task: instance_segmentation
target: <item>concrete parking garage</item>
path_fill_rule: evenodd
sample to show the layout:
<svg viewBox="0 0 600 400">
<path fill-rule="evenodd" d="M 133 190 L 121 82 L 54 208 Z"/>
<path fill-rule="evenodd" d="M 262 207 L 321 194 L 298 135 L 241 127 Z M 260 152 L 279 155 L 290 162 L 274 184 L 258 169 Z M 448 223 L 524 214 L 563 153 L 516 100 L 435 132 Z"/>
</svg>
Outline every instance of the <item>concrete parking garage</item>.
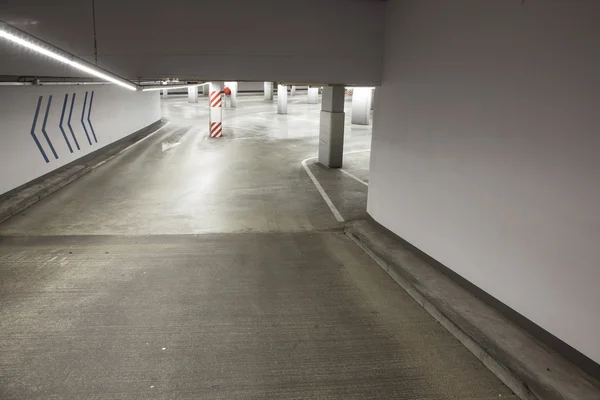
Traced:
<svg viewBox="0 0 600 400">
<path fill-rule="evenodd" d="M 598 331 L 597 173 L 598 31 L 599 4 L 592 2 L 509 1 L 343 0 L 190 2 L 72 1 L 6 1 L 0 5 L 0 340 L 0 398 L 448 398 L 595 399 L 600 397 Z"/>
<path fill-rule="evenodd" d="M 0 225 L 3 273 L 1 335 L 5 344 L 2 351 L 2 392 L 5 398 L 61 397 L 82 398 L 463 398 L 513 398 L 510 391 L 434 319 L 398 287 L 376 264 L 343 234 L 342 228 L 303 166 L 303 160 L 345 220 L 365 217 L 367 185 L 340 171 L 315 164 L 319 106 L 306 104 L 306 93 L 291 99 L 287 116 L 277 115 L 276 105 L 257 95 L 241 96 L 238 109 L 225 109 L 223 140 L 211 141 L 206 134 L 207 106 L 188 102 L 186 96 L 172 96 L 161 103 L 164 126 L 156 133 L 57 192 Z M 345 170 L 367 183 L 371 126 L 352 126 L 348 115 Z"/>
</svg>

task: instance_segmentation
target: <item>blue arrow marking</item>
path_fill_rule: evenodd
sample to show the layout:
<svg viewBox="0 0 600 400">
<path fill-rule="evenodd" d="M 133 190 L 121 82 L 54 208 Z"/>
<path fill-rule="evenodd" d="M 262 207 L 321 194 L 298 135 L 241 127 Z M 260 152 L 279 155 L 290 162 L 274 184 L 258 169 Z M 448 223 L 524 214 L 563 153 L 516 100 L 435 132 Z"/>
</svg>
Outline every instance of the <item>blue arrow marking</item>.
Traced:
<svg viewBox="0 0 600 400">
<path fill-rule="evenodd" d="M 51 105 L 52 99 L 52 95 L 50 95 L 48 99 L 48 101 L 44 119 L 42 127 L 42 132 L 53 154 L 56 160 L 57 158 L 58 160 L 58 156 L 45 130 L 48 116 Z"/>
<path fill-rule="evenodd" d="M 97 140 L 94 129 L 91 123 L 90 118 L 91 112 L 94 96 L 94 91 L 92 91 L 91 94 L 87 120 L 90 126 L 94 139 L 94 140 L 97 144 Z"/>
<path fill-rule="evenodd" d="M 66 106 L 68 98 L 68 94 L 66 94 L 64 99 L 59 126 L 65 141 L 68 147 L 70 152 L 73 153 L 73 150 L 69 141 L 68 140 L 65 132 L 62 125 L 63 125 L 64 116 L 66 108 Z"/>
<path fill-rule="evenodd" d="M 88 91 L 85 94 L 81 117 L 81 122 L 87 138 L 90 146 L 91 145 L 92 145 L 87 129 L 84 123 L 84 115 L 87 102 Z"/>
<path fill-rule="evenodd" d="M 46 163 L 50 162 L 49 161 L 49 160 L 34 132 L 36 125 L 39 112 L 42 99 L 43 96 L 40 96 L 37 103 L 36 110 L 34 116 L 32 127 L 30 132 L 32 137 L 40 152 Z"/>
<path fill-rule="evenodd" d="M 76 93 L 73 93 L 72 101 L 71 102 L 69 115 L 67 125 L 78 150 L 80 150 L 80 147 L 77 140 L 71 125 L 71 120 L 73 109 Z"/>
</svg>

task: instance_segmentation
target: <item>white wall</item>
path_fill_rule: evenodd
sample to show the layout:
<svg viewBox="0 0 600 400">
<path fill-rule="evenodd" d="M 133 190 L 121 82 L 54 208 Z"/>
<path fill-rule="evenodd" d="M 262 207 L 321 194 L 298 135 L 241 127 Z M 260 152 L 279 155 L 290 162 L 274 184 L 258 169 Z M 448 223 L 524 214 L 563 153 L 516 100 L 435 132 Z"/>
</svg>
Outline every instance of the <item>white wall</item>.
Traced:
<svg viewBox="0 0 600 400">
<path fill-rule="evenodd" d="M 61 85 L 57 86 L 0 86 L 0 195 L 43 175 L 139 130 L 159 120 L 161 116 L 159 92 L 130 91 L 111 85 Z M 34 116 L 40 95 L 42 99 L 34 132 L 50 162 L 45 161 L 31 134 Z M 45 130 L 58 156 L 57 160 L 41 131 L 50 94 L 52 99 Z M 73 152 L 71 153 L 59 127 L 64 102 L 65 94 L 69 94 L 63 122 L 64 130 Z M 67 124 L 71 101 L 75 92 L 71 125 L 80 148 L 78 151 Z M 88 95 L 84 119 L 92 144 L 89 144 L 81 122 L 81 116 L 86 91 Z M 87 119 L 92 90 L 94 94 L 90 118 L 97 140 L 95 141 Z"/>
<path fill-rule="evenodd" d="M 194 80 L 248 81 L 325 82 L 372 85 L 380 83 L 383 43 L 384 2 L 375 1 L 341 0 L 313 0 L 291 1 L 269 0 L 168 1 L 150 0 L 143 2 L 105 0 L 96 2 L 96 28 L 99 66 L 129 78 L 178 78 Z M 0 19 L 40 37 L 93 62 L 93 35 L 91 3 L 74 0 L 5 0 L 0 3 Z M 78 75 L 73 71 L 59 71 L 58 67 L 0 41 L 0 75 Z"/>
<path fill-rule="evenodd" d="M 383 225 L 595 361 L 600 363 L 600 311 L 600 209 L 600 107 L 600 3 L 595 1 L 526 1 L 523 6 L 519 0 L 392 1 L 387 4 L 387 40 L 382 85 L 376 96 L 371 163 L 368 212 Z"/>
</svg>

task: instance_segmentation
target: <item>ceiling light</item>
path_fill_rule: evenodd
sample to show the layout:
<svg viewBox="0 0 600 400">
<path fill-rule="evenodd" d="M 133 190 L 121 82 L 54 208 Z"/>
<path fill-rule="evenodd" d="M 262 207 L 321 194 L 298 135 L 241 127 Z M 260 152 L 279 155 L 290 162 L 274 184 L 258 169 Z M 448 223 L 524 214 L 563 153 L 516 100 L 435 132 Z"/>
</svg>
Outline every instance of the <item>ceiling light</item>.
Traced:
<svg viewBox="0 0 600 400">
<path fill-rule="evenodd" d="M 121 78 L 110 75 L 98 68 L 91 66 L 83 65 L 85 64 L 73 60 L 74 56 L 65 56 L 27 40 L 13 34 L 5 30 L 0 28 L 0 37 L 27 48 L 41 54 L 68 65 L 74 68 L 99 78 L 116 84 L 130 90 L 137 90 L 137 87 L 133 84 Z"/>
</svg>

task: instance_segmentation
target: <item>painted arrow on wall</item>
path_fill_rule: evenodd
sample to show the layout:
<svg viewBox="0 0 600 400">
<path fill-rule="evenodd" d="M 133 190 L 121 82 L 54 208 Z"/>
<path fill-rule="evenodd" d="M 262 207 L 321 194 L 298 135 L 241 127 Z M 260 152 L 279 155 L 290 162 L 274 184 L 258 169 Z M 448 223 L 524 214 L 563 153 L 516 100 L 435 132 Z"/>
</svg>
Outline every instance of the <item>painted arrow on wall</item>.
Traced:
<svg viewBox="0 0 600 400">
<path fill-rule="evenodd" d="M 48 116 L 52 101 L 52 95 L 50 95 L 47 103 L 46 110 L 43 123 L 42 126 L 42 132 L 56 160 L 57 158 L 58 160 L 58 155 L 46 131 L 46 127 Z"/>
<path fill-rule="evenodd" d="M 89 144 L 93 145 L 92 141 L 85 123 L 87 121 L 95 143 L 99 142 L 91 121 L 91 114 L 93 105 L 94 91 L 92 91 L 90 96 L 89 107 L 87 101 L 89 92 L 85 92 L 83 105 L 81 115 L 81 123 Z M 44 96 L 39 96 L 36 106 L 30 133 L 39 151 L 46 163 L 50 161 L 35 132 L 42 102 Z M 53 95 L 49 95 L 45 110 L 44 117 L 41 129 L 42 134 L 55 159 L 59 159 L 59 156 L 46 130 L 49 115 L 52 104 Z M 65 94 L 58 127 L 67 146 L 67 147 L 72 154 L 74 150 L 64 128 L 64 122 L 67 106 L 69 94 Z M 67 120 L 67 126 L 77 150 L 81 150 L 80 146 L 72 126 L 71 122 L 76 95 L 76 93 L 73 93 L 70 106 L 69 113 Z M 87 119 L 86 115 L 87 110 Z"/>
<path fill-rule="evenodd" d="M 84 102 L 83 104 L 81 116 L 81 123 L 82 125 L 89 144 L 90 145 L 92 145 L 89 134 L 86 127 L 84 123 L 84 117 L 85 109 L 87 102 L 88 92 L 85 92 Z"/>
<path fill-rule="evenodd" d="M 50 162 L 47 156 L 38 139 L 35 134 L 35 129 L 42 99 L 43 96 L 40 96 L 38 100 L 34 116 L 32 127 L 30 132 L 32 137 L 40 152 L 46 163 Z"/>
<path fill-rule="evenodd" d="M 72 127 L 71 124 L 71 120 L 73 111 L 74 103 L 76 97 L 76 93 L 73 93 L 73 94 L 70 107 L 69 115 L 67 125 L 70 131 L 75 143 L 78 150 L 80 150 L 80 147 L 77 140 Z M 65 95 L 68 96 L 68 95 L 69 94 Z"/>
<path fill-rule="evenodd" d="M 93 103 L 94 95 L 94 91 L 92 91 L 91 94 L 87 120 L 93 135 L 94 139 L 94 140 L 97 144 L 97 140 L 95 132 L 90 119 L 91 111 Z M 87 91 L 86 94 L 87 96 Z"/>
<path fill-rule="evenodd" d="M 59 127 L 62 133 L 64 139 L 68 147 L 70 152 L 73 153 L 73 150 L 64 130 L 63 127 L 64 116 L 66 108 L 68 98 L 68 94 L 65 94 L 62 110 L 60 120 Z"/>
</svg>

